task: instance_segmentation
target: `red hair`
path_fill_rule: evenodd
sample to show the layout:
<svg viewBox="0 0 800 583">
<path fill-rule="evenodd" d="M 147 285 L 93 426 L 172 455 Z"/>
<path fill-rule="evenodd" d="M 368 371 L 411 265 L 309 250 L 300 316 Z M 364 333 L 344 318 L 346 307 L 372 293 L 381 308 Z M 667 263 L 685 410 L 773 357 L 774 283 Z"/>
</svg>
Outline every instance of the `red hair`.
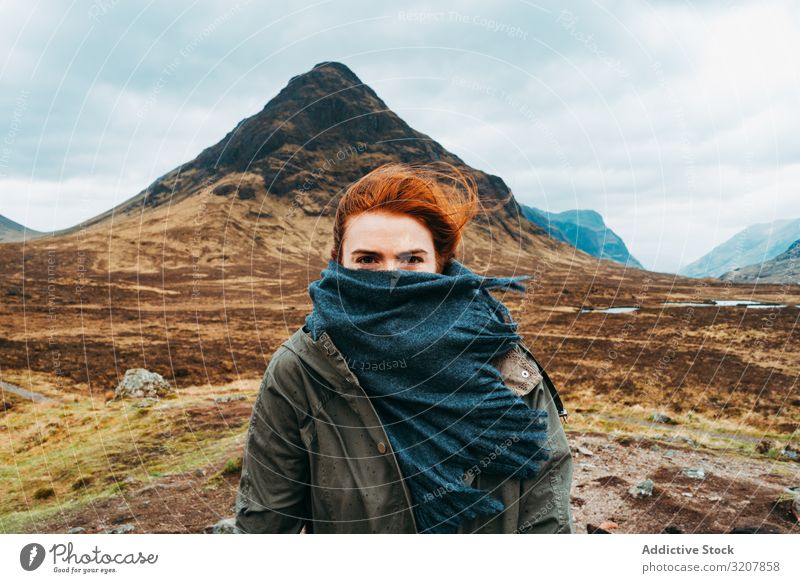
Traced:
<svg viewBox="0 0 800 583">
<path fill-rule="evenodd" d="M 347 219 L 366 212 L 378 210 L 411 216 L 424 224 L 431 233 L 436 254 L 436 268 L 439 273 L 455 254 L 462 237 L 462 231 L 477 212 L 479 203 L 476 181 L 450 163 L 440 161 L 424 164 L 388 163 L 376 168 L 351 185 L 339 202 L 334 221 L 332 259 L 342 264 L 342 243 L 344 238 Z"/>
</svg>

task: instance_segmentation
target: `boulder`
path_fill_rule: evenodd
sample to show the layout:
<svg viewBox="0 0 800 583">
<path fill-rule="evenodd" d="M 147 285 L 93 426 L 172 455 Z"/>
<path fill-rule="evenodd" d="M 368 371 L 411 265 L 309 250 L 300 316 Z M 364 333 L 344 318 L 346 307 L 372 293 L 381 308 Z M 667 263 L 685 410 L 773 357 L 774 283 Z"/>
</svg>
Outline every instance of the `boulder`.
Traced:
<svg viewBox="0 0 800 583">
<path fill-rule="evenodd" d="M 800 450 L 794 447 L 790 444 L 786 444 L 779 452 L 779 456 L 787 458 L 793 460 L 800 461 Z"/>
<path fill-rule="evenodd" d="M 657 411 L 650 414 L 650 420 L 656 423 L 669 424 L 673 425 L 677 423 L 666 414 Z"/>
<path fill-rule="evenodd" d="M 132 532 L 135 530 L 135 525 L 131 523 L 125 523 L 118 526 L 104 530 L 99 534 L 124 534 Z"/>
<path fill-rule="evenodd" d="M 794 497 L 792 507 L 792 512 L 796 520 L 800 523 L 800 494 L 796 494 Z"/>
<path fill-rule="evenodd" d="M 693 467 L 689 468 L 684 468 L 682 471 L 684 475 L 690 478 L 695 479 L 704 479 L 706 476 L 705 469 L 698 467 Z"/>
<path fill-rule="evenodd" d="M 651 496 L 653 495 L 654 483 L 651 479 L 647 479 L 640 482 L 628 490 L 630 495 L 636 498 L 641 498 Z"/>
<path fill-rule="evenodd" d="M 235 517 L 229 517 L 220 520 L 212 526 L 206 528 L 206 533 L 217 534 L 241 534 L 235 523 Z"/>
<path fill-rule="evenodd" d="M 175 392 L 169 383 L 159 374 L 140 368 L 126 370 L 124 377 L 115 390 L 114 400 L 129 398 L 142 399 L 151 398 L 158 398 L 174 396 Z"/>
<path fill-rule="evenodd" d="M 245 400 L 247 396 L 243 395 L 225 395 L 223 396 L 214 397 L 214 401 L 217 403 L 225 403 L 235 401 Z"/>
<path fill-rule="evenodd" d="M 768 439 L 762 439 L 756 446 L 755 448 L 758 453 L 763 454 L 768 453 L 771 448 L 774 447 L 774 443 Z"/>
</svg>

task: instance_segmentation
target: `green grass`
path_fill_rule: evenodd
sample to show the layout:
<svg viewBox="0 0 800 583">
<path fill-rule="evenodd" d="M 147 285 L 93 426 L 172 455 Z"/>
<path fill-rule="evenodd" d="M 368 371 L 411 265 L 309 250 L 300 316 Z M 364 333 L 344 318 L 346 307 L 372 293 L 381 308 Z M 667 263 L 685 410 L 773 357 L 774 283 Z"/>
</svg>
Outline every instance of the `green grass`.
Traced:
<svg viewBox="0 0 800 583">
<path fill-rule="evenodd" d="M 194 429 L 218 418 L 218 406 L 209 398 L 209 394 L 219 394 L 219 386 L 182 394 L 178 399 L 164 400 L 146 409 L 135 407 L 136 401 L 121 401 L 108 406 L 96 400 L 85 399 L 49 405 L 26 403 L 16 406 L 1 416 L 0 473 L 3 495 L 0 499 L 0 533 L 36 531 L 36 525 L 54 518 L 61 512 L 77 509 L 118 494 L 130 486 L 139 487 L 149 479 L 190 472 L 197 468 L 229 462 L 221 468 L 226 474 L 236 471 L 236 458 L 232 458 L 242 442 L 248 419 L 240 418 L 231 421 L 228 427 Z M 125 482 L 128 477 L 133 477 L 134 483 Z M 255 392 L 247 397 L 253 402 Z M 186 413 L 190 408 L 195 417 Z"/>
<path fill-rule="evenodd" d="M 778 459 L 778 453 L 785 443 L 797 444 L 798 439 L 796 435 L 769 431 L 761 431 L 745 424 L 729 420 L 713 420 L 691 411 L 684 414 L 667 413 L 677 423 L 673 424 L 653 423 L 650 419 L 653 409 L 637 406 L 620 409 L 609 406 L 594 406 L 581 407 L 581 412 L 571 414 L 565 429 L 569 432 L 594 431 L 619 437 L 643 437 L 662 442 L 667 446 L 673 443 L 690 443 L 680 441 L 674 442 L 670 439 L 688 438 L 694 441 L 699 447 L 737 453 L 747 456 Z M 775 446 L 763 455 L 755 450 L 758 441 L 766 439 L 773 441 Z M 625 418 L 623 419 L 610 419 L 603 416 Z"/>
</svg>

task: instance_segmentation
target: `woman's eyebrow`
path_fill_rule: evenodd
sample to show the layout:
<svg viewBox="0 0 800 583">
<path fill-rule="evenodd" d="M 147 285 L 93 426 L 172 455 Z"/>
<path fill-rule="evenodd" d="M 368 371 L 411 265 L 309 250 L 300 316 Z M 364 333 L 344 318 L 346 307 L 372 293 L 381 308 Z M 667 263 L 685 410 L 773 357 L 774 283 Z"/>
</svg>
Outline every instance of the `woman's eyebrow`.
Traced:
<svg viewBox="0 0 800 583">
<path fill-rule="evenodd" d="M 411 250 L 405 251 L 398 253 L 398 256 L 406 255 L 411 254 L 428 254 L 427 250 L 421 249 L 413 249 Z M 351 250 L 351 254 L 356 254 L 358 253 L 376 255 L 381 255 L 381 253 L 376 251 L 364 249 L 356 249 L 352 251 Z"/>
</svg>

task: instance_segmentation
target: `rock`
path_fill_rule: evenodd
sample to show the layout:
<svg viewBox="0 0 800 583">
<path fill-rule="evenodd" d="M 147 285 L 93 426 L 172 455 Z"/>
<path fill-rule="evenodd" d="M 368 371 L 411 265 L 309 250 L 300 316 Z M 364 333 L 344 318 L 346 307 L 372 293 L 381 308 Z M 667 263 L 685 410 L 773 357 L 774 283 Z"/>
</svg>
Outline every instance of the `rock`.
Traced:
<svg viewBox="0 0 800 583">
<path fill-rule="evenodd" d="M 77 534 L 85 532 L 86 529 L 83 527 L 74 527 L 70 529 L 69 529 L 67 533 L 68 534 Z"/>
<path fill-rule="evenodd" d="M 772 506 L 772 511 L 788 520 L 800 523 L 800 493 L 791 488 L 786 488 L 784 492 L 775 500 Z"/>
<path fill-rule="evenodd" d="M 716 502 L 721 500 L 722 499 L 721 497 L 716 495 L 711 495 L 713 496 L 708 496 L 707 499 L 712 502 Z"/>
<path fill-rule="evenodd" d="M 587 524 L 587 533 L 590 534 L 611 534 L 610 532 L 598 526 L 588 523 Z"/>
<path fill-rule="evenodd" d="M 631 487 L 627 492 L 636 498 L 652 496 L 654 486 L 654 482 L 649 479 L 640 482 L 635 486 Z"/>
<path fill-rule="evenodd" d="M 621 437 L 617 438 L 617 442 L 621 445 L 626 447 L 636 443 L 636 439 L 630 436 L 625 435 Z"/>
<path fill-rule="evenodd" d="M 254 188 L 250 186 L 240 186 L 237 193 L 239 199 L 243 200 L 247 200 L 252 199 L 256 197 L 256 192 Z"/>
<path fill-rule="evenodd" d="M 226 184 L 221 184 L 217 186 L 213 189 L 213 193 L 218 196 L 226 196 L 236 191 L 236 185 L 228 183 Z"/>
<path fill-rule="evenodd" d="M 594 455 L 592 451 L 587 448 L 582 446 L 578 446 L 576 451 L 582 455 L 588 456 L 592 456 Z"/>
<path fill-rule="evenodd" d="M 247 398 L 243 395 L 226 395 L 224 396 L 214 397 L 214 401 L 218 403 L 223 403 L 227 402 L 244 400 Z"/>
<path fill-rule="evenodd" d="M 166 486 L 162 484 L 158 483 L 153 483 L 148 485 L 147 485 L 138 490 L 137 494 L 145 494 L 166 488 Z"/>
<path fill-rule="evenodd" d="M 774 445 L 773 441 L 766 439 L 762 439 L 756 446 L 756 451 L 761 454 L 766 454 Z"/>
<path fill-rule="evenodd" d="M 145 408 L 157 403 L 157 399 L 149 398 L 149 397 L 141 400 L 137 402 L 134 406 L 138 408 Z"/>
<path fill-rule="evenodd" d="M 206 533 L 217 534 L 239 534 L 240 532 L 235 524 L 235 517 L 229 517 L 220 520 L 212 526 L 206 528 Z"/>
<path fill-rule="evenodd" d="M 656 423 L 669 424 L 676 424 L 674 420 L 665 414 L 658 412 L 653 412 L 650 416 L 650 420 Z"/>
<path fill-rule="evenodd" d="M 732 528 L 729 534 L 779 534 L 780 532 L 776 528 L 765 525 L 760 525 L 758 526 L 748 526 L 736 527 Z"/>
<path fill-rule="evenodd" d="M 198 468 L 194 470 L 194 475 L 197 477 L 202 477 L 206 475 L 206 474 L 205 470 L 201 468 Z"/>
<path fill-rule="evenodd" d="M 130 523 L 125 523 L 116 527 L 102 531 L 102 534 L 122 534 L 131 532 L 135 530 L 135 526 Z"/>
<path fill-rule="evenodd" d="M 679 528 L 675 526 L 670 525 L 670 526 L 665 527 L 663 531 L 666 534 L 681 534 L 683 533 L 682 529 Z"/>
<path fill-rule="evenodd" d="M 692 496 L 693 498 L 693 494 L 689 492 L 681 492 L 682 496 L 691 498 Z"/>
<path fill-rule="evenodd" d="M 779 454 L 781 457 L 785 457 L 789 459 L 796 460 L 800 460 L 800 450 L 797 449 L 790 444 L 786 444 L 780 451 Z"/>
<path fill-rule="evenodd" d="M 695 479 L 704 479 L 706 475 L 704 468 L 684 468 L 682 471 L 684 475 L 690 478 Z"/>
<path fill-rule="evenodd" d="M 682 442 L 694 447 L 698 447 L 700 445 L 694 439 L 681 435 L 673 435 L 661 434 L 657 437 L 663 441 L 674 442 Z"/>
<path fill-rule="evenodd" d="M 117 387 L 115 391 L 114 399 L 136 398 L 141 399 L 174 396 L 175 392 L 174 390 L 161 375 L 141 368 L 127 370 L 123 379 Z"/>
<path fill-rule="evenodd" d="M 618 528 L 618 524 L 612 521 L 603 521 L 599 526 L 599 528 L 609 531 L 613 530 Z"/>
<path fill-rule="evenodd" d="M 235 192 L 236 192 L 239 199 L 246 200 L 255 198 L 256 192 L 252 186 L 227 183 L 226 184 L 222 184 L 215 187 L 212 192 L 218 196 L 227 196 Z"/>
</svg>

